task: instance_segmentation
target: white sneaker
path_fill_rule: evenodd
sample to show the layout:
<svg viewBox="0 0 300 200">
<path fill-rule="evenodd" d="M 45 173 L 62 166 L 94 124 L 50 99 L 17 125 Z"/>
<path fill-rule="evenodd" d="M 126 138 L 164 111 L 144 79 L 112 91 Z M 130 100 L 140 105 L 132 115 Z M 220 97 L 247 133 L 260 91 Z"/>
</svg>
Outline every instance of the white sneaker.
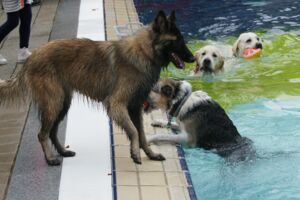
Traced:
<svg viewBox="0 0 300 200">
<path fill-rule="evenodd" d="M 4 65 L 7 64 L 7 59 L 5 59 L 0 53 L 0 65 Z"/>
<path fill-rule="evenodd" d="M 19 49 L 18 53 L 17 62 L 20 63 L 24 63 L 28 57 L 32 54 L 28 49 L 29 48 L 24 47 L 21 49 Z"/>
</svg>

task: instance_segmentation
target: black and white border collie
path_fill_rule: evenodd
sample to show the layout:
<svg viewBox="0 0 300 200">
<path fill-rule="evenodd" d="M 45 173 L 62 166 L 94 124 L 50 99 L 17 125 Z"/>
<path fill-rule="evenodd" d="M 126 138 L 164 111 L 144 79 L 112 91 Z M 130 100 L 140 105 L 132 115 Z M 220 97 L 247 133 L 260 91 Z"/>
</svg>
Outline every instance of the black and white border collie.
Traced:
<svg viewBox="0 0 300 200">
<path fill-rule="evenodd" d="M 251 140 L 240 135 L 237 129 L 222 107 L 205 92 L 201 91 L 196 91 L 192 92 L 192 87 L 187 81 L 178 81 L 171 79 L 161 79 L 152 90 L 147 101 L 144 105 L 144 110 L 146 113 L 156 109 L 160 109 L 166 111 L 168 115 L 169 121 L 167 122 L 156 121 L 151 125 L 159 127 L 169 127 L 174 130 L 172 134 L 157 134 L 147 137 L 149 143 L 157 142 L 161 141 L 166 142 L 184 143 L 192 147 L 197 147 L 215 151 L 219 156 L 230 158 L 234 160 L 244 160 L 251 154 L 253 155 L 254 151 Z M 176 123 L 171 123 L 171 118 L 176 118 Z"/>
</svg>

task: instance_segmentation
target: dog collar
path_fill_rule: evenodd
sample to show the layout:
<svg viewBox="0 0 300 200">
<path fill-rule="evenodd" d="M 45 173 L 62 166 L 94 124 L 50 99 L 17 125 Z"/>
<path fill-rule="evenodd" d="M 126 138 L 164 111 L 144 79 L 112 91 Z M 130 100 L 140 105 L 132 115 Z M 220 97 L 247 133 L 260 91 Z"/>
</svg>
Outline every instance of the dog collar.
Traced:
<svg viewBox="0 0 300 200">
<path fill-rule="evenodd" d="M 186 101 L 189 97 L 191 93 L 191 91 L 186 91 L 184 95 L 173 105 L 168 113 L 168 117 L 169 121 L 169 123 L 172 118 L 173 117 L 177 117 L 181 108 Z"/>
</svg>

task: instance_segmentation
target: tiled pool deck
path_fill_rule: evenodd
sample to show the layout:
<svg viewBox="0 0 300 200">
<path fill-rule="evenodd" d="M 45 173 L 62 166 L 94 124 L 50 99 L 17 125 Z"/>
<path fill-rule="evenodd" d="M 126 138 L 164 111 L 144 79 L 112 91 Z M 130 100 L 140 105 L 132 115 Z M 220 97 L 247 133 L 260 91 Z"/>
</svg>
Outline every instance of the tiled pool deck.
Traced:
<svg viewBox="0 0 300 200">
<path fill-rule="evenodd" d="M 167 144 L 159 145 L 152 145 L 153 150 L 160 152 L 168 159 L 163 162 L 151 161 L 142 153 L 142 165 L 137 165 L 133 163 L 129 155 L 129 143 L 124 132 L 113 124 L 113 149 L 115 156 L 114 160 L 115 168 L 114 172 L 116 180 L 115 187 L 118 200 L 146 200 L 150 199 L 161 200 L 186 200 L 190 199 L 189 194 L 192 190 L 186 179 L 186 172 L 182 166 L 184 166 L 184 158 L 179 154 L 176 146 Z M 0 108 L 0 199 L 6 199 L 7 188 L 17 153 L 24 126 L 28 113 L 29 105 L 27 105 L 18 110 Z M 41 6 L 33 7 L 33 24 L 31 38 L 31 48 L 37 47 L 47 42 L 53 32 L 53 22 L 57 14 L 57 8 L 60 0 L 43 0 Z M 118 39 L 113 29 L 113 25 L 122 25 L 130 22 L 134 22 L 138 21 L 138 16 L 132 0 L 104 0 L 106 35 L 107 40 L 113 40 Z M 16 49 L 18 45 L 18 31 L 16 28 L 2 44 L 1 51 L 10 61 L 8 65 L 0 66 L 0 78 L 6 79 L 16 73 L 21 65 L 15 64 Z M 149 134 L 160 133 L 164 133 L 168 134 L 168 130 L 155 128 L 151 126 L 152 119 L 157 119 L 166 117 L 160 112 L 156 112 L 152 114 L 144 116 L 145 132 Z M 0 14 L 0 24 L 6 19 L 5 13 L 1 9 Z"/>
<path fill-rule="evenodd" d="M 149 160 L 143 152 L 142 155 L 142 165 L 137 165 L 132 162 L 129 153 L 129 143 L 124 132 L 114 125 L 113 130 L 116 172 L 117 200 L 145 200 L 149 199 L 170 200 L 186 200 L 190 199 L 188 189 L 189 185 L 185 176 L 185 171 L 182 170 L 181 161 L 180 159 L 185 159 L 178 155 L 178 152 L 176 146 L 167 144 L 159 145 L 151 145 L 152 149 L 156 152 L 161 152 L 166 157 L 166 161 L 161 162 Z M 163 118 L 163 115 L 159 111 L 150 115 L 144 115 L 145 129 L 147 133 L 164 133 L 168 134 L 168 130 L 154 128 L 150 125 L 153 118 Z"/>
</svg>

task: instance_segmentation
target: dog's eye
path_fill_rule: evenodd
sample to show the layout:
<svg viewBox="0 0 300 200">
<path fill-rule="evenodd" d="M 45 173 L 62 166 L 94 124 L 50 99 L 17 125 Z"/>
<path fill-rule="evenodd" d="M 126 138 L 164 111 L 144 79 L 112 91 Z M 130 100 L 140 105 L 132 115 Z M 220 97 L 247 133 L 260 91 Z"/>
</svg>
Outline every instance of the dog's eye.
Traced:
<svg viewBox="0 0 300 200">
<path fill-rule="evenodd" d="M 218 56 L 214 53 L 213 52 L 213 57 L 217 58 L 216 57 Z"/>
<path fill-rule="evenodd" d="M 259 41 L 261 39 L 257 37 L 256 39 Z"/>
<path fill-rule="evenodd" d="M 245 41 L 247 42 L 245 43 L 249 43 L 253 40 L 249 39 Z"/>
<path fill-rule="evenodd" d="M 206 55 L 206 52 L 204 52 L 203 51 L 202 56 Z"/>
</svg>

